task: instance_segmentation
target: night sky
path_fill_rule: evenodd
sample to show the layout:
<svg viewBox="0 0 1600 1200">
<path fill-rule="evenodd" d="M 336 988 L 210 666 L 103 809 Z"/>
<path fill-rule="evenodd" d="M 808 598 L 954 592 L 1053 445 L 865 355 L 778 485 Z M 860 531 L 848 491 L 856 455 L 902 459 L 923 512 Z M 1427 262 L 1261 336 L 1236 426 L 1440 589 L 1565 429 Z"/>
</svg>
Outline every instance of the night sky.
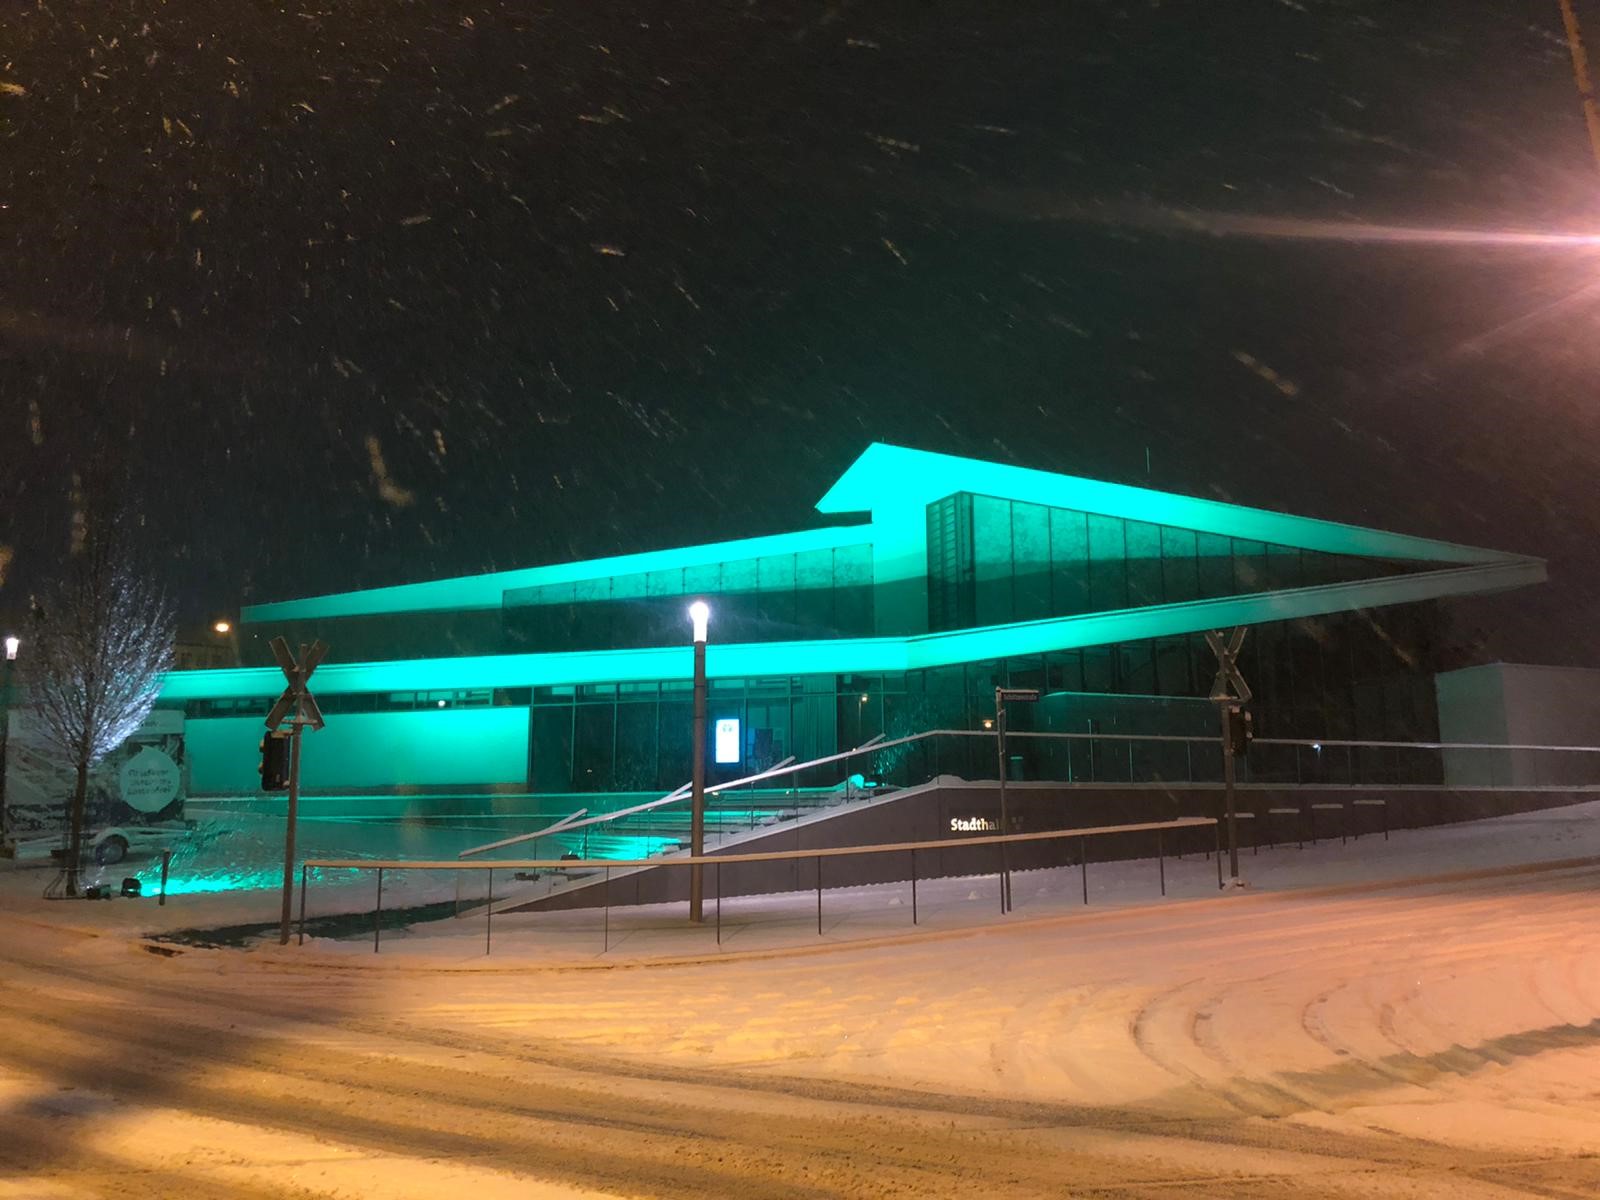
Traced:
<svg viewBox="0 0 1600 1200">
<path fill-rule="evenodd" d="M 15 611 L 65 554 L 70 473 L 98 436 L 135 465 L 134 506 L 188 617 L 233 611 L 240 603 L 822 524 L 810 505 L 868 441 L 879 439 L 1544 555 L 1554 582 L 1534 593 L 1465 608 L 1460 635 L 1505 658 L 1600 665 L 1593 595 L 1600 573 L 1600 248 L 1372 243 L 1227 235 L 1241 218 L 1480 229 L 1600 231 L 1600 195 L 1554 0 L 948 0 L 640 3 L 359 0 L 9 0 L 0 7 L 0 465 L 1 611 Z M 1579 6 L 1600 43 L 1600 3 Z"/>
</svg>

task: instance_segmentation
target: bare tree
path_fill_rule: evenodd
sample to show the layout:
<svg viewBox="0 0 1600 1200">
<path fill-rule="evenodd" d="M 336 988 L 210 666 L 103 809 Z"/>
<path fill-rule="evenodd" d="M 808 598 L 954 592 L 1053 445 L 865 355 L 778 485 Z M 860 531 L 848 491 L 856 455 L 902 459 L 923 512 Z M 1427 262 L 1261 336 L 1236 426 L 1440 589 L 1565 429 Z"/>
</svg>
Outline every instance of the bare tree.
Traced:
<svg viewBox="0 0 1600 1200">
<path fill-rule="evenodd" d="M 129 546 L 119 537 L 117 521 L 92 526 L 78 538 L 61 581 L 36 609 L 37 626 L 31 642 L 29 683 L 30 701 L 45 740 L 75 769 L 64 870 L 65 894 L 77 895 L 89 773 L 93 766 L 128 738 L 145 719 L 157 699 L 161 675 L 172 666 L 175 626 L 174 611 L 164 592 L 136 569 Z"/>
</svg>

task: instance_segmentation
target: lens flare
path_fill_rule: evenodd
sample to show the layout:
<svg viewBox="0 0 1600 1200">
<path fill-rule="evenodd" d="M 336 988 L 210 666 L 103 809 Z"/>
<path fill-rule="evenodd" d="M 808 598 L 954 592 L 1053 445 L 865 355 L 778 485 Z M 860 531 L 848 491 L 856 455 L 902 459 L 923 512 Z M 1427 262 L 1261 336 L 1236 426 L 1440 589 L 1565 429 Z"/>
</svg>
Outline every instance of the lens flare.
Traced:
<svg viewBox="0 0 1600 1200">
<path fill-rule="evenodd" d="M 1168 226 L 1220 237 L 1240 237 L 1281 240 L 1307 240 L 1381 244 L 1547 248 L 1562 247 L 1600 247 L 1600 233 L 1397 225 L 1350 221 L 1320 220 L 1224 213 L 1171 210 L 1165 215 Z"/>
</svg>

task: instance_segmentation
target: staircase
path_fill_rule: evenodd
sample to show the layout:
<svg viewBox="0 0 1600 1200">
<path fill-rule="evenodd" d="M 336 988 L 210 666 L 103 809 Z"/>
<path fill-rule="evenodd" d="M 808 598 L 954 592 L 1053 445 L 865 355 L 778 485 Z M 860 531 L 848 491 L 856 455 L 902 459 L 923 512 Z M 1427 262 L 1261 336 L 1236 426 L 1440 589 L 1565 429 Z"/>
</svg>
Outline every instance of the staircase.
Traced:
<svg viewBox="0 0 1600 1200">
<path fill-rule="evenodd" d="M 793 791 L 706 796 L 705 849 L 708 853 L 765 839 L 780 830 L 794 829 L 849 812 L 892 796 L 901 797 L 921 789 L 863 788 L 843 785 L 831 791 Z M 611 859 L 622 861 L 661 858 L 688 851 L 691 835 L 691 814 L 687 796 L 684 802 L 568 831 L 563 829 L 541 837 L 531 858 L 550 859 L 570 854 L 580 860 Z M 495 900 L 495 912 L 512 911 L 543 900 L 596 885 L 608 875 L 602 867 L 518 873 L 516 893 Z M 610 879 L 619 880 L 654 868 L 645 865 L 611 869 Z"/>
</svg>

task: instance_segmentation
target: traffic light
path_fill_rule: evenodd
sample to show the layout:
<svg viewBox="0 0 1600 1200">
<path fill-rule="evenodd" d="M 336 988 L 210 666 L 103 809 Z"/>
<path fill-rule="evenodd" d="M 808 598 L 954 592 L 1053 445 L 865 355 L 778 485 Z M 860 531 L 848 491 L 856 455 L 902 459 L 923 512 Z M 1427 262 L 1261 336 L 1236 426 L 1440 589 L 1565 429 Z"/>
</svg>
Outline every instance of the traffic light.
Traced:
<svg viewBox="0 0 1600 1200">
<path fill-rule="evenodd" d="M 1253 725 L 1251 713 L 1239 707 L 1229 707 L 1227 711 L 1227 736 L 1229 751 L 1235 757 L 1246 755 L 1253 736 Z"/>
<path fill-rule="evenodd" d="M 259 748 L 261 754 L 259 769 L 262 791 L 267 792 L 283 791 L 288 788 L 290 734 L 270 730 L 260 741 Z"/>
</svg>

